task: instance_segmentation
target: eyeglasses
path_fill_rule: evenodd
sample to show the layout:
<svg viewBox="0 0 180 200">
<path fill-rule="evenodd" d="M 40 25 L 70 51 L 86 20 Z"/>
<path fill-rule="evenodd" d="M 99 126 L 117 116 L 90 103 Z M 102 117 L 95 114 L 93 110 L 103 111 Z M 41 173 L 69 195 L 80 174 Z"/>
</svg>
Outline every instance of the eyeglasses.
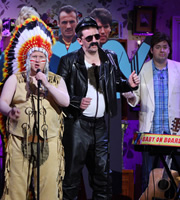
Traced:
<svg viewBox="0 0 180 200">
<path fill-rule="evenodd" d="M 98 34 L 94 34 L 96 35 L 90 35 L 85 38 L 85 39 L 87 42 L 91 42 L 93 39 L 94 36 L 96 40 L 99 40 L 100 39 L 100 35 Z"/>
</svg>

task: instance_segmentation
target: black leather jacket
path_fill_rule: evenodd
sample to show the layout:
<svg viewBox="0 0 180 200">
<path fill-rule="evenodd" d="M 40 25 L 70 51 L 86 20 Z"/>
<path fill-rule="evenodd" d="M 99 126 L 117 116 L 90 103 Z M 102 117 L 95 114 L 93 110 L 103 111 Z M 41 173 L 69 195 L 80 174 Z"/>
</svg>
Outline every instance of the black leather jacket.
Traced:
<svg viewBox="0 0 180 200">
<path fill-rule="evenodd" d="M 72 118 L 72 117 L 76 119 L 80 115 L 82 110 L 80 108 L 81 99 L 86 96 L 88 81 L 87 72 L 86 67 L 84 61 L 84 52 L 82 48 L 77 51 L 75 51 L 66 55 L 61 58 L 58 69 L 57 74 L 61 75 L 65 80 L 70 97 L 70 106 L 64 109 L 65 114 L 69 117 Z M 115 53 L 111 51 L 99 48 L 99 54 L 101 62 L 99 73 L 99 83 L 103 89 L 105 99 L 106 107 L 106 112 L 110 111 L 109 112 L 111 116 L 116 115 L 117 111 L 116 91 L 121 92 L 126 92 L 132 90 L 127 80 L 123 80 L 120 76 L 120 72 L 117 60 L 117 57 Z M 108 56 L 110 53 L 114 59 L 113 64 L 110 60 Z"/>
</svg>

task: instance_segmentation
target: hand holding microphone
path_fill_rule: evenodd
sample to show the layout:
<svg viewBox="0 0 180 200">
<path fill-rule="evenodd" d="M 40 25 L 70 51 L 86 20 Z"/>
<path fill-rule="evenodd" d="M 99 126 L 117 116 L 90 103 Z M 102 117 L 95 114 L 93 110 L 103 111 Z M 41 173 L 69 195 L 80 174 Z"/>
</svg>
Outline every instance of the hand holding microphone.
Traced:
<svg viewBox="0 0 180 200">
<path fill-rule="evenodd" d="M 42 85 L 47 88 L 49 83 L 46 76 L 41 70 L 41 69 L 38 68 L 36 72 L 36 76 L 35 77 L 37 81 L 39 89 L 40 87 L 41 89 Z"/>
</svg>

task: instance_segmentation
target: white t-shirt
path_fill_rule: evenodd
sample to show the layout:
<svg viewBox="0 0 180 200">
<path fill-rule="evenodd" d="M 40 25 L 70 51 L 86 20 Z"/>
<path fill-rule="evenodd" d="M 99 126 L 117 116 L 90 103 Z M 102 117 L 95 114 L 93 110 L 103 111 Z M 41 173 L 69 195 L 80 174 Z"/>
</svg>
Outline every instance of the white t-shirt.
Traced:
<svg viewBox="0 0 180 200">
<path fill-rule="evenodd" d="M 89 83 L 91 82 L 90 81 L 88 77 L 88 87 L 86 97 L 88 97 L 92 99 L 90 104 L 87 108 L 87 109 L 83 111 L 83 115 L 87 116 L 88 117 L 102 117 L 104 116 L 105 108 L 105 102 L 104 95 L 102 93 L 98 92 L 97 91 L 93 85 Z M 85 59 L 85 63 L 87 70 L 91 67 L 92 67 L 92 64 L 89 64 Z M 97 111 L 97 116 L 96 113 L 96 109 Z"/>
</svg>

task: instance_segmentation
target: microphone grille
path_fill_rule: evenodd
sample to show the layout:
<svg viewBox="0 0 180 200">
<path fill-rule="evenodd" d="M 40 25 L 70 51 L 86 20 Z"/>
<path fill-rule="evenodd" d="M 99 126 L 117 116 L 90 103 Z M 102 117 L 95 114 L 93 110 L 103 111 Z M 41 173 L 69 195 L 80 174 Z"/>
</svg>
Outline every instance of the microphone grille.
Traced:
<svg viewBox="0 0 180 200">
<path fill-rule="evenodd" d="M 38 68 L 36 72 L 37 73 L 41 71 L 42 70 Z"/>
</svg>

